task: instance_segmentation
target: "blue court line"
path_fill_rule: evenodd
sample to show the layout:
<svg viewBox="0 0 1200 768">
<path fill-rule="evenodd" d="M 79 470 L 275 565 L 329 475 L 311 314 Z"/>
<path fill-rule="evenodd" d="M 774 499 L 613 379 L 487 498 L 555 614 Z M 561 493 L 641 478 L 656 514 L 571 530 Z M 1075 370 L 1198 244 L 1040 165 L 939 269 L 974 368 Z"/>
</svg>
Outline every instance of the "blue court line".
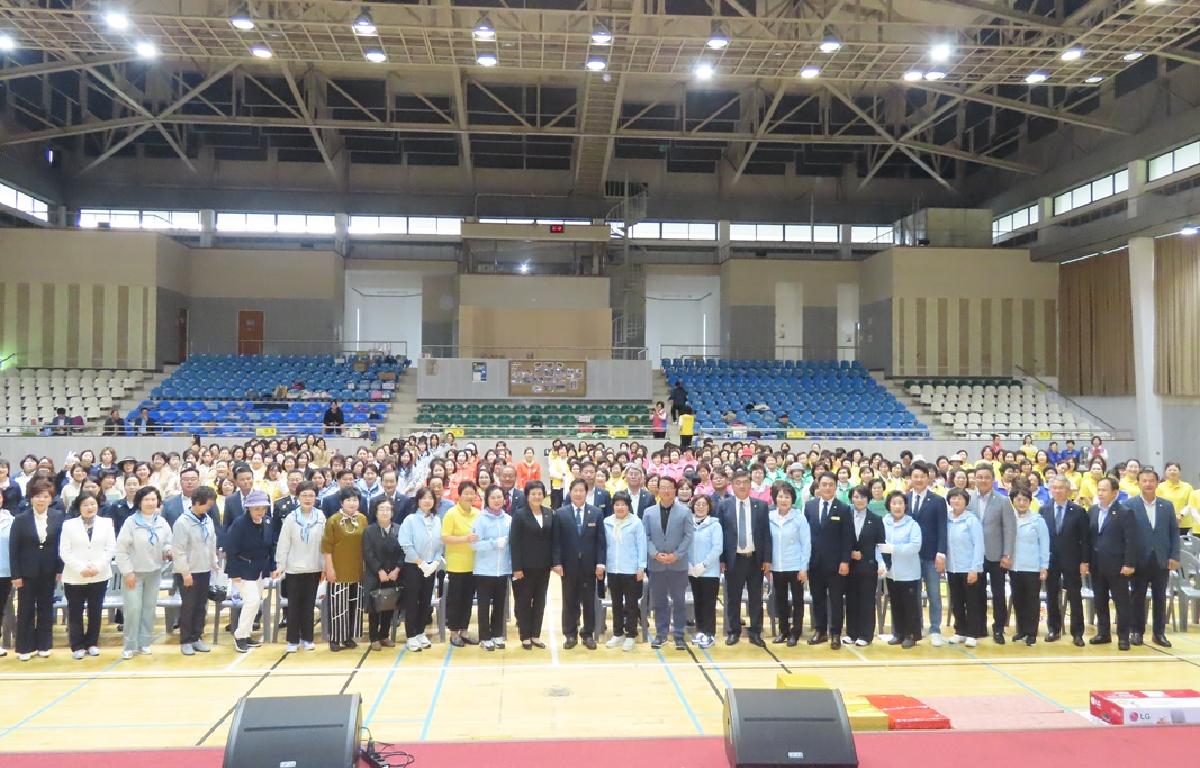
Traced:
<svg viewBox="0 0 1200 768">
<path fill-rule="evenodd" d="M 24 718 L 0 732 L 0 739 L 7 737 L 28 723 L 59 704 L 78 691 L 90 684 L 95 678 L 88 678 L 59 695 Z M 105 667 L 101 672 L 108 672 L 121 664 L 123 660 L 118 658 Z"/>
<path fill-rule="evenodd" d="M 965 648 L 959 647 L 958 650 L 970 658 L 981 663 L 990 670 L 995 672 L 1018 685 L 1022 688 L 1039 698 L 1057 707 L 1064 712 L 1074 712 L 1074 709 L 1066 706 L 1022 681 L 1018 678 L 1004 670 L 1000 667 L 991 663 L 986 659 L 975 655 Z"/>
<path fill-rule="evenodd" d="M 454 646 L 447 642 L 447 650 L 442 665 L 441 671 L 433 693 L 430 704 L 423 722 L 423 726 L 419 738 L 421 742 L 426 740 L 430 729 L 435 711 L 453 652 Z"/>
<path fill-rule="evenodd" d="M 392 681 L 401 660 L 407 652 L 407 645 L 400 650 L 400 651 L 387 675 L 379 692 L 368 713 L 364 724 L 369 726 L 377 709 L 381 702 Z"/>
<path fill-rule="evenodd" d="M 709 653 L 708 649 L 704 648 L 700 648 L 705 657 L 713 666 L 713 668 L 727 688 L 731 688 L 733 687 L 729 680 L 726 677 L 718 664 Z"/>
<path fill-rule="evenodd" d="M 670 667 L 666 662 L 661 650 L 656 649 L 655 653 L 674 688 L 680 701 L 683 705 L 698 735 L 703 735 L 704 731 L 697 717 Z"/>
</svg>

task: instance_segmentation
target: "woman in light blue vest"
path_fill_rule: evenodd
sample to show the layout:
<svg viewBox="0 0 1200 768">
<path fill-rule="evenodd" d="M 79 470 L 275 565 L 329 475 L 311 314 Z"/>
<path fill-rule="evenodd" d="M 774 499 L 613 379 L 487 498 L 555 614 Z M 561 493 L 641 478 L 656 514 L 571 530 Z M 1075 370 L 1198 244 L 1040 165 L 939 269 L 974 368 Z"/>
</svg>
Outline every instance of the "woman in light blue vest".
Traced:
<svg viewBox="0 0 1200 768">
<path fill-rule="evenodd" d="M 1046 579 L 1050 556 L 1050 536 L 1044 518 L 1031 509 L 1032 493 L 1026 486 L 1019 486 L 1010 492 L 1010 499 L 1016 514 L 1017 531 L 1010 571 L 1013 611 L 1016 617 L 1017 631 L 1013 642 L 1025 641 L 1026 645 L 1033 646 L 1036 642 L 1040 621 L 1040 584 Z"/>
<path fill-rule="evenodd" d="M 716 603 L 720 587 L 720 565 L 724 544 L 723 530 L 720 521 L 712 515 L 713 510 L 711 497 L 701 494 L 694 497 L 691 504 L 694 526 L 694 536 L 689 555 L 689 579 L 693 595 L 696 628 L 694 640 L 698 647 L 707 648 L 713 646 L 716 629 Z"/>
<path fill-rule="evenodd" d="M 905 493 L 901 491 L 891 491 L 885 500 L 890 515 L 884 517 L 885 543 L 876 547 L 882 558 L 881 573 L 886 572 L 888 589 L 893 621 L 893 637 L 888 641 L 888 645 L 899 645 L 905 649 L 912 649 L 920 635 L 922 623 L 919 594 L 921 571 L 919 553 L 922 541 L 920 526 L 908 513 L 908 503 Z"/>
<path fill-rule="evenodd" d="M 976 647 L 978 637 L 986 637 L 986 592 L 982 577 L 984 545 L 982 526 L 979 517 L 965 510 L 970 498 L 965 490 L 955 487 L 947 492 L 947 501 L 950 511 L 948 519 L 946 566 L 951 611 L 955 632 L 948 642 L 952 644 L 964 643 L 968 647 Z"/>
<path fill-rule="evenodd" d="M 504 650 L 507 590 L 512 571 L 509 538 L 511 518 L 504 510 L 507 494 L 499 485 L 492 485 L 486 491 L 484 511 L 475 518 L 471 532 L 479 537 L 471 546 L 475 553 L 474 570 L 480 643 L 484 651 Z"/>
<path fill-rule="evenodd" d="M 612 498 L 614 514 L 603 520 L 606 549 L 604 565 L 597 565 L 597 578 L 606 578 L 612 601 L 613 623 L 612 637 L 606 644 L 607 649 L 621 646 L 625 653 L 634 650 L 640 623 L 640 601 L 643 589 L 647 556 L 646 534 L 641 520 L 631 512 L 631 496 L 626 492 L 618 492 Z"/>
<path fill-rule="evenodd" d="M 777 627 L 773 643 L 778 644 L 786 642 L 789 647 L 796 647 L 803 630 L 804 591 L 811 554 L 811 530 L 802 510 L 795 507 L 796 491 L 791 484 L 778 484 L 773 489 L 774 508 L 770 510 L 768 518 L 772 543 L 772 590 Z"/>
</svg>

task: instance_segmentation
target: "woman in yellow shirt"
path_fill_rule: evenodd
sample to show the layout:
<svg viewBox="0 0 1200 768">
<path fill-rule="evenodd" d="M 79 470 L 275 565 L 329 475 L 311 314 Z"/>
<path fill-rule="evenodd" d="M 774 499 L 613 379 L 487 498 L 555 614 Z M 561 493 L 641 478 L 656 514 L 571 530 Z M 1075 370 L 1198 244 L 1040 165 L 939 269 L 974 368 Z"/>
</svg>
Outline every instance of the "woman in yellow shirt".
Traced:
<svg viewBox="0 0 1200 768">
<path fill-rule="evenodd" d="M 1120 490 L 1125 492 L 1130 498 L 1134 498 L 1140 494 L 1140 487 L 1137 480 L 1137 476 L 1141 469 L 1140 463 L 1135 459 L 1129 459 L 1123 466 L 1123 471 L 1119 480 L 1119 486 Z"/>
<path fill-rule="evenodd" d="M 455 646 L 474 645 L 478 641 L 466 635 L 475 593 L 474 565 L 475 554 L 471 544 L 479 539 L 478 535 L 472 532 L 472 527 L 480 512 L 475 507 L 478 492 L 476 484 L 469 480 L 462 480 L 457 487 L 457 503 L 445 513 L 442 523 L 442 540 L 445 545 L 445 568 L 447 575 L 446 595 L 447 627 L 451 631 L 450 643 Z"/>
<path fill-rule="evenodd" d="M 1090 465 L 1089 472 L 1081 478 L 1076 496 L 1077 503 L 1089 505 L 1096 499 L 1097 482 L 1105 475 L 1105 467 L 1102 459 L 1093 459 Z"/>
<path fill-rule="evenodd" d="M 1018 450 L 1032 461 L 1035 459 L 1038 452 L 1038 448 L 1034 443 L 1032 435 L 1026 434 L 1023 438 L 1023 443 Z"/>
<path fill-rule="evenodd" d="M 1191 532 L 1193 528 L 1192 514 L 1184 515 L 1184 511 L 1188 508 L 1194 489 L 1190 484 L 1181 480 L 1181 465 L 1177 462 L 1166 462 L 1164 470 L 1165 478 L 1158 486 L 1156 493 L 1157 497 L 1169 500 L 1173 504 L 1179 525 L 1180 533 L 1185 534 Z"/>
</svg>

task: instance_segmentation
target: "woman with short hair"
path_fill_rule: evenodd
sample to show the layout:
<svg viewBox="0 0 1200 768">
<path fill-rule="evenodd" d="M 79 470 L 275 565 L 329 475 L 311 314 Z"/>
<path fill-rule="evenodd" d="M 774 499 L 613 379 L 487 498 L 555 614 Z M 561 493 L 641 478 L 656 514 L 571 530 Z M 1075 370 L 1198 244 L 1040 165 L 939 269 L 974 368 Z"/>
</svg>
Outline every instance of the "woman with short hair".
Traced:
<svg viewBox="0 0 1200 768">
<path fill-rule="evenodd" d="M 100 501 L 97 495 L 82 491 L 72 506 L 72 518 L 64 522 L 59 545 L 59 554 L 64 564 L 62 578 L 64 593 L 68 606 L 68 634 L 73 658 L 80 661 L 86 655 L 97 656 L 103 602 L 112 573 L 111 561 L 116 551 L 116 537 L 112 521 L 99 515 Z M 85 610 L 87 619 L 85 629 L 84 618 Z"/>
<path fill-rule="evenodd" d="M 324 565 L 322 547 L 326 518 L 317 505 L 317 490 L 315 484 L 308 480 L 299 482 L 296 489 L 297 507 L 283 519 L 276 549 L 276 569 L 272 576 L 277 579 L 282 574 L 288 583 L 287 630 L 287 653 L 297 652 L 302 643 L 306 651 L 315 650 L 314 637 L 314 613 L 317 593 Z"/>
<path fill-rule="evenodd" d="M 58 556 L 60 536 L 65 514 L 52 508 L 53 486 L 49 480 L 35 476 L 27 485 L 27 498 L 31 511 L 18 515 L 11 526 L 9 548 L 12 585 L 17 591 L 16 650 L 21 661 L 28 661 L 35 651 L 40 658 L 49 657 L 52 644 L 54 587 L 63 564 Z"/>
<path fill-rule="evenodd" d="M 631 512 L 631 498 L 627 492 L 620 492 L 613 497 L 613 515 L 603 519 L 605 550 L 603 562 L 597 564 L 596 575 L 598 579 L 606 578 L 608 589 L 612 599 L 613 625 L 612 636 L 606 644 L 608 648 L 622 647 L 625 652 L 633 651 L 640 628 L 640 601 L 644 585 L 647 554 L 647 541 L 642 521 Z"/>
<path fill-rule="evenodd" d="M 768 518 L 771 540 L 771 576 L 777 632 L 773 639 L 774 644 L 786 643 L 790 647 L 796 647 L 803 630 L 804 604 L 804 586 L 807 581 L 811 554 L 811 530 L 803 511 L 795 506 L 797 494 L 793 486 L 785 483 L 775 486 L 773 499 L 774 507 L 769 511 Z"/>
<path fill-rule="evenodd" d="M 147 485 L 138 490 L 134 498 L 135 513 L 126 520 L 117 537 L 116 546 L 116 564 L 123 577 L 124 648 L 121 658 L 129 660 L 137 653 L 149 656 L 162 571 L 170 556 L 171 536 L 170 526 L 160 513 L 162 505 L 162 495 L 154 485 Z"/>
<path fill-rule="evenodd" d="M 523 486 L 528 505 L 514 511 L 512 518 L 510 542 L 514 612 L 522 646 L 526 650 L 546 647 L 540 639 L 545 609 L 549 577 L 553 564 L 553 513 L 543 507 L 546 496 L 545 486 L 538 480 L 531 480 Z"/>
<path fill-rule="evenodd" d="M 430 648 L 432 644 L 425 634 L 431 609 L 433 590 L 437 580 L 437 573 L 445 564 L 438 505 L 441 500 L 429 487 L 419 487 L 413 497 L 417 512 L 408 515 L 400 525 L 398 540 L 404 552 L 404 563 L 402 570 L 405 626 L 408 650 L 416 652 Z"/>
<path fill-rule="evenodd" d="M 1009 494 L 1016 516 L 1016 534 L 1011 562 L 1010 574 L 1013 612 L 1016 618 L 1017 632 L 1012 641 L 1019 642 L 1023 640 L 1029 647 L 1036 643 L 1040 620 L 1040 588 L 1048 573 L 1050 554 L 1050 535 L 1045 519 L 1031 509 L 1032 495 L 1028 488 L 1018 486 Z"/>
<path fill-rule="evenodd" d="M 397 534 L 397 528 L 393 523 L 393 506 L 391 500 L 385 497 L 376 505 L 376 522 L 368 526 L 363 539 L 363 565 L 362 588 L 367 601 L 370 649 L 378 652 L 384 647 L 394 647 L 394 642 L 391 638 L 391 627 L 396 610 L 395 605 L 389 609 L 378 609 L 373 593 L 377 590 L 392 588 L 398 589 L 400 584 L 400 574 L 404 556 Z"/>
<path fill-rule="evenodd" d="M 956 487 L 947 492 L 948 518 L 946 564 L 950 606 L 955 632 L 948 642 L 952 644 L 962 643 L 969 647 L 976 647 L 978 637 L 987 637 L 986 620 L 986 587 L 981 575 L 983 570 L 984 544 L 981 520 L 974 514 L 966 511 L 970 496 L 965 490 Z"/>
<path fill-rule="evenodd" d="M 476 588 L 477 618 L 481 648 L 486 651 L 503 650 L 506 644 L 506 600 L 509 580 L 512 573 L 509 539 L 511 528 L 511 519 L 504 509 L 507 496 L 503 488 L 497 485 L 488 488 L 485 498 L 484 509 L 473 521 L 471 530 L 477 539 L 470 544 L 475 554 L 473 568 Z"/>
<path fill-rule="evenodd" d="M 694 533 L 688 559 L 688 574 L 693 598 L 695 618 L 695 644 L 701 648 L 709 648 L 715 643 L 716 631 L 716 606 L 720 585 L 721 566 L 724 547 L 724 537 L 720 520 L 715 516 L 711 497 L 701 494 L 693 497 L 690 504 Z"/>
<path fill-rule="evenodd" d="M 329 623 L 326 632 L 333 652 L 356 647 L 355 638 L 361 635 L 361 581 L 363 562 L 363 539 L 367 526 L 367 519 L 359 510 L 360 497 L 357 490 L 351 487 L 339 491 L 340 510 L 326 520 L 321 546 L 325 567 L 325 577 L 328 584 L 327 594 Z"/>
<path fill-rule="evenodd" d="M 466 634 L 469 625 L 470 613 L 476 590 L 474 570 L 475 552 L 472 546 L 480 537 L 473 529 L 473 524 L 480 513 L 476 506 L 478 502 L 476 484 L 469 480 L 462 480 L 457 487 L 457 502 L 442 517 L 442 540 L 445 545 L 445 569 L 447 574 L 446 599 L 447 628 L 451 631 L 450 644 L 459 647 L 477 642 Z"/>
<path fill-rule="evenodd" d="M 920 526 L 908 513 L 908 502 L 905 492 L 893 491 L 887 495 L 886 503 L 890 514 L 884 517 L 885 543 L 877 545 L 880 575 L 886 573 L 893 623 L 893 633 L 888 645 L 899 645 L 905 650 L 913 648 L 920 635 L 922 622 L 919 593 L 921 580 L 921 566 L 919 556 L 922 539 Z"/>
</svg>

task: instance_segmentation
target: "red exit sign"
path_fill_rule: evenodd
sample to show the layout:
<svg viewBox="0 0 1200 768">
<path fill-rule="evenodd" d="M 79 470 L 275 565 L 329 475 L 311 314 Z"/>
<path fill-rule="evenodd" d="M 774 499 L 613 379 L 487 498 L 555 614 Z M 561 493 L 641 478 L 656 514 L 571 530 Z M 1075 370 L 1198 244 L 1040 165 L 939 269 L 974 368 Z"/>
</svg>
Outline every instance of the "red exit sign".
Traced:
<svg viewBox="0 0 1200 768">
<path fill-rule="evenodd" d="M 561 234 L 565 233 L 565 225 L 561 224 L 549 224 L 549 230 L 551 234 Z"/>
</svg>

